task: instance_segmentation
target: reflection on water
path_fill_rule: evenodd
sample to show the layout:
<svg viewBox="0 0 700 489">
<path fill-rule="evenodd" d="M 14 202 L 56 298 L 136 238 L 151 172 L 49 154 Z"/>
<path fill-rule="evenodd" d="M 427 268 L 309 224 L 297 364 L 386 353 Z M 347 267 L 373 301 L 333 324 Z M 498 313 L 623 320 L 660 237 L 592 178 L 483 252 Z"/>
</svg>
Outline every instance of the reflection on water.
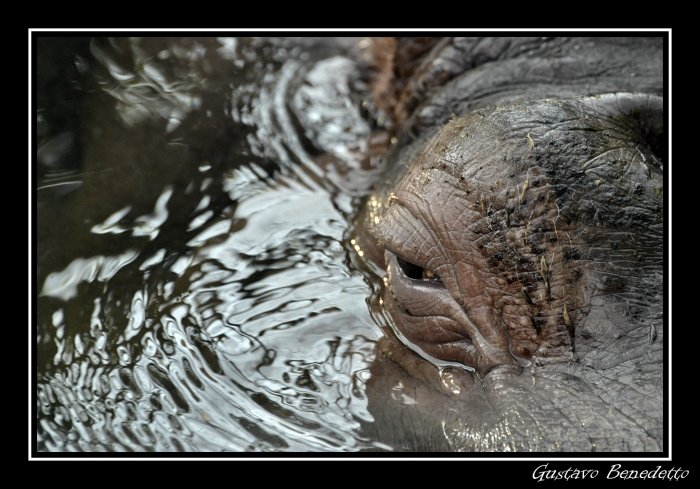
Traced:
<svg viewBox="0 0 700 489">
<path fill-rule="evenodd" d="M 366 88 L 356 63 L 359 40 L 219 39 L 38 39 L 36 318 L 38 451 L 345 451 L 386 448 L 360 432 L 361 422 L 372 423 L 364 391 L 377 333 L 365 302 L 371 291 L 361 274 L 350 266 L 346 244 L 349 224 L 376 171 L 367 156 L 371 134 L 379 130 L 373 115 L 361 110 Z"/>
</svg>

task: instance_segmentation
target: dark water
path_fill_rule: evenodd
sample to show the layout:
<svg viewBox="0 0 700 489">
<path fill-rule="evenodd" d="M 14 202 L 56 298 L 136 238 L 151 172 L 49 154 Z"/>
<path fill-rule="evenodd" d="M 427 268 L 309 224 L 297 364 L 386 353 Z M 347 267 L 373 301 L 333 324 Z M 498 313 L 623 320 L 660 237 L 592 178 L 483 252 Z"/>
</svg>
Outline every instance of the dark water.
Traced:
<svg viewBox="0 0 700 489">
<path fill-rule="evenodd" d="M 36 267 L 36 419 L 38 451 L 134 452 L 153 451 L 352 451 L 387 448 L 362 434 L 361 423 L 372 423 L 364 390 L 379 333 L 366 304 L 373 290 L 363 274 L 354 267 L 349 235 L 352 219 L 374 179 L 380 159 L 371 155 L 372 141 L 381 140 L 383 119 L 370 105 L 358 60 L 362 40 L 191 38 L 41 39 L 37 43 Z"/>
</svg>

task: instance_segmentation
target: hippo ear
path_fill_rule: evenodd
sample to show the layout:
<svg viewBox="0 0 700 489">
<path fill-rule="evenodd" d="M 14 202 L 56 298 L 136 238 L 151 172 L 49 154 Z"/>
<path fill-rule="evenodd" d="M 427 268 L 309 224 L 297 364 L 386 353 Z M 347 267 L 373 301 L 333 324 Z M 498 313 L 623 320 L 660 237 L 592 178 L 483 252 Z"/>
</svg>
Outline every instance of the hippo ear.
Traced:
<svg viewBox="0 0 700 489">
<path fill-rule="evenodd" d="M 657 95 L 628 93 L 611 93 L 586 98 L 584 102 L 600 116 L 607 116 L 615 119 L 617 125 L 630 126 L 635 131 L 662 163 L 665 157 L 664 121 L 665 117 L 663 97 Z M 651 169 L 661 171 L 663 167 Z"/>
</svg>

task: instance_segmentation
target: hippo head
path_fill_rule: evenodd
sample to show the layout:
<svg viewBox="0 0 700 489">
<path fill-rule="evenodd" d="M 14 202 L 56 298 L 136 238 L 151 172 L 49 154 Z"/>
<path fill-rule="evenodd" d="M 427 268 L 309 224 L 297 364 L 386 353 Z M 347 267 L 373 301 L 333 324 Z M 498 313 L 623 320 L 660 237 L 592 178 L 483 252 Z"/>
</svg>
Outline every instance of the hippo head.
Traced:
<svg viewBox="0 0 700 489">
<path fill-rule="evenodd" d="M 355 243 L 366 259 L 385 273 L 379 299 L 395 340 L 381 342 L 383 353 L 411 375 L 447 394 L 467 396 L 456 410 L 467 411 L 457 423 L 487 426 L 519 423 L 524 417 L 545 416 L 538 397 L 565 404 L 583 403 L 564 417 L 598 420 L 597 411 L 622 409 L 593 386 L 627 360 L 638 366 L 655 342 L 663 311 L 663 168 L 661 159 L 663 134 L 663 99 L 655 95 L 616 93 L 563 99 L 546 99 L 476 111 L 452 120 L 431 137 L 419 139 L 398 152 L 390 174 L 369 200 L 361 216 Z M 613 421 L 603 437 L 609 449 L 649 449 L 650 445 L 621 442 L 629 433 Z M 660 430 L 660 404 L 639 416 Z M 538 444 L 524 435 L 518 442 L 520 449 L 553 449 L 553 444 Z M 574 396 L 567 394 L 565 385 L 574 378 L 582 390 Z M 648 389 L 647 378 L 638 374 L 632 384 L 641 390 Z M 572 443 L 568 449 L 595 449 L 596 445 Z M 578 425 L 576 436 L 590 437 L 590 432 Z M 485 437 L 486 427 L 469 433 Z M 515 391 L 528 398 L 516 401 Z M 526 422 L 520 427 L 538 429 Z M 652 359 L 660 362 L 660 351 Z"/>
</svg>

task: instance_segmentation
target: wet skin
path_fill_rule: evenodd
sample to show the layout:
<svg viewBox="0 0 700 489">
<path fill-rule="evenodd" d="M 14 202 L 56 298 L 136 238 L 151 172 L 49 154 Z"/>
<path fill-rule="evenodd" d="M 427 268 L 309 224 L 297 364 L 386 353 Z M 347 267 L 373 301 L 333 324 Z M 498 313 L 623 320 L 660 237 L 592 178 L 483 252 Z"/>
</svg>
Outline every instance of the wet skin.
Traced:
<svg viewBox="0 0 700 489">
<path fill-rule="evenodd" d="M 357 241 L 367 259 L 386 272 L 380 297 L 387 327 L 369 386 L 371 409 L 386 429 L 381 435 L 407 450 L 656 451 L 663 448 L 663 356 L 661 335 L 663 312 L 663 98 L 655 94 L 615 92 L 586 96 L 540 99 L 478 110 L 451 120 L 434 135 L 415 139 L 393 158 L 397 169 L 371 197 L 360 218 Z M 383 393 L 394 401 L 371 403 Z M 412 434 L 405 425 L 421 427 Z"/>
</svg>

